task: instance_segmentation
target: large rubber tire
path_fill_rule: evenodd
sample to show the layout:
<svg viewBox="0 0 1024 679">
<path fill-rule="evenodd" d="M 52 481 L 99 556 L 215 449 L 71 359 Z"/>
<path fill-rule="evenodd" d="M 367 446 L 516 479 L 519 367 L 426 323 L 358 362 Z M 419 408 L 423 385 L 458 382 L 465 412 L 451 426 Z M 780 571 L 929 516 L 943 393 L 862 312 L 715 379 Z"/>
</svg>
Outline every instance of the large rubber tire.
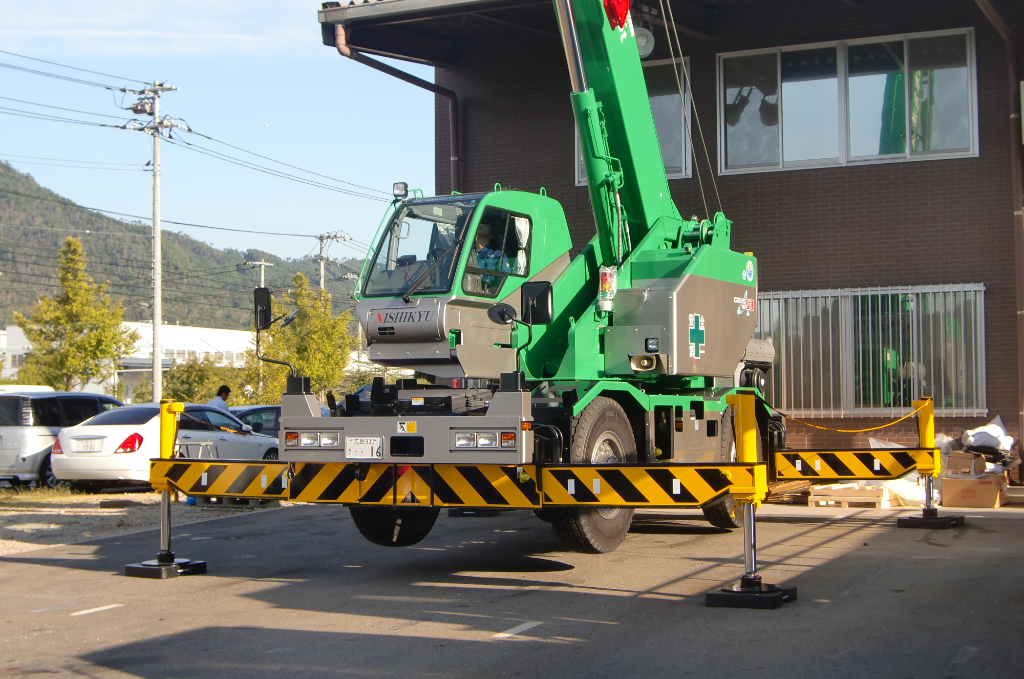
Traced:
<svg viewBox="0 0 1024 679">
<path fill-rule="evenodd" d="M 596 397 L 572 423 L 570 454 L 570 462 L 576 464 L 592 463 L 599 464 L 634 463 L 638 460 L 635 439 L 626 413 L 614 400 L 604 397 Z M 606 509 L 590 508 L 554 508 L 545 510 L 554 528 L 565 545 L 572 550 L 585 553 L 606 553 L 615 550 L 622 542 L 627 534 L 634 515 L 634 508 L 618 508 Z"/>
<path fill-rule="evenodd" d="M 439 508 L 421 508 L 399 509 L 387 507 L 351 506 L 350 512 L 357 529 L 366 539 L 375 544 L 388 547 L 404 547 L 418 543 L 430 533 L 439 515 Z"/>
<path fill-rule="evenodd" d="M 264 455 L 262 459 L 265 460 L 279 460 L 278 450 L 276 448 L 272 448 L 267 451 Z"/>
<path fill-rule="evenodd" d="M 727 495 L 713 503 L 702 508 L 705 517 L 711 525 L 719 528 L 730 529 L 742 528 L 744 524 L 743 519 L 742 508 L 731 495 Z"/>
</svg>

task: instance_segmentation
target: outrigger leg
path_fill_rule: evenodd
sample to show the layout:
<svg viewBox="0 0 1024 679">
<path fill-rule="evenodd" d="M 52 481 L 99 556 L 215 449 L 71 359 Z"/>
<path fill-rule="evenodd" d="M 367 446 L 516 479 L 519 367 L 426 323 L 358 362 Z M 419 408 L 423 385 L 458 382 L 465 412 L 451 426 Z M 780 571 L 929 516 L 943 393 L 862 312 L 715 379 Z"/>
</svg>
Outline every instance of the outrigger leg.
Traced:
<svg viewBox="0 0 1024 679">
<path fill-rule="evenodd" d="M 934 418 L 931 399 L 912 402 L 913 407 L 920 410 L 918 420 L 920 447 L 932 450 L 932 464 L 925 466 L 919 465 L 919 472 L 925 479 L 925 503 L 920 517 L 906 517 L 897 519 L 897 528 L 943 529 L 966 525 L 965 517 L 961 515 L 940 517 L 934 503 L 934 479 L 941 470 L 939 452 L 935 447 Z"/>
<path fill-rule="evenodd" d="M 761 576 L 757 573 L 756 556 L 756 508 L 767 494 L 767 480 L 765 467 L 759 465 L 756 469 L 754 486 L 750 488 L 733 488 L 733 496 L 742 507 L 743 515 L 744 555 L 745 572 L 739 583 L 706 593 L 706 605 L 710 607 L 724 607 L 766 609 L 776 609 L 789 602 L 795 601 L 797 597 L 797 587 L 782 587 L 778 585 L 762 583 Z M 737 460 L 743 462 L 757 462 L 757 427 L 755 415 L 755 396 L 746 394 L 727 395 L 728 404 L 735 409 Z"/>
<path fill-rule="evenodd" d="M 161 490 L 160 521 L 160 549 L 156 559 L 125 566 L 125 576 L 158 579 L 165 579 L 185 575 L 201 574 L 206 573 L 206 562 L 177 558 L 171 550 L 171 514 L 169 490 L 165 485 Z M 177 414 L 183 412 L 184 405 L 167 399 L 162 399 L 160 406 L 160 457 L 166 459 L 173 458 L 177 429 Z"/>
<path fill-rule="evenodd" d="M 706 605 L 710 607 L 723 607 L 765 609 L 776 609 L 797 599 L 797 588 L 764 583 L 757 572 L 756 557 L 756 538 L 755 507 L 753 503 L 743 503 L 744 524 L 743 528 L 744 538 L 744 553 L 745 573 L 741 578 L 739 583 L 706 593 Z"/>
</svg>

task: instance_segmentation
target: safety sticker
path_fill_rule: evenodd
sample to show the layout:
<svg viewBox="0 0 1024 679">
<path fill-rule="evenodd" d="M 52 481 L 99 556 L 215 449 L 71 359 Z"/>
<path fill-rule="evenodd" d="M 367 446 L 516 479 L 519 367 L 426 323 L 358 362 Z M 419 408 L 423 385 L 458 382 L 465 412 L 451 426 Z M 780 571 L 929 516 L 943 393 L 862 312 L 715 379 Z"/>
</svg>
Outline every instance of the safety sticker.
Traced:
<svg viewBox="0 0 1024 679">
<path fill-rule="evenodd" d="M 689 357 L 695 359 L 700 359 L 702 354 L 706 353 L 705 348 L 705 319 L 699 314 L 688 314 L 689 332 Z"/>
<path fill-rule="evenodd" d="M 745 311 L 747 316 L 750 316 L 751 312 L 755 310 L 755 302 L 753 298 L 746 297 L 749 291 L 745 290 L 743 296 L 744 297 L 734 297 L 734 301 L 738 306 L 736 311 L 737 315 L 742 315 Z"/>
<path fill-rule="evenodd" d="M 754 266 L 752 260 L 748 260 L 745 268 L 742 273 L 742 278 L 752 283 L 754 279 Z"/>
<path fill-rule="evenodd" d="M 397 433 L 417 433 L 417 425 L 416 421 L 399 421 L 397 424 Z"/>
</svg>

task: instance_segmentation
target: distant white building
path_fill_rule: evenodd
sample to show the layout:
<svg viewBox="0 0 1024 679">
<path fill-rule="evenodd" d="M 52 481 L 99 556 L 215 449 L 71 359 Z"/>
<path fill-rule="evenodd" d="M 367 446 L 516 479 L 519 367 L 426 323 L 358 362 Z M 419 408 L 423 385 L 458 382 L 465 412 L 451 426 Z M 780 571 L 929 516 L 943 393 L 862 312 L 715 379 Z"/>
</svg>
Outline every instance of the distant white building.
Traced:
<svg viewBox="0 0 1024 679">
<path fill-rule="evenodd" d="M 193 357 L 224 366 L 240 367 L 244 365 L 246 351 L 253 347 L 254 333 L 249 331 L 194 327 L 164 324 L 161 329 L 161 343 L 164 371 L 176 363 L 183 363 Z M 152 333 L 152 322 L 124 322 L 121 327 L 137 331 L 140 337 L 132 353 L 120 361 L 116 379 L 124 383 L 129 395 L 137 382 L 151 377 L 153 356 Z M 20 327 L 8 325 L 0 336 L 0 352 L 3 360 L 0 377 L 7 379 L 13 377 L 24 364 L 25 356 L 32 348 Z M 110 384 L 90 384 L 83 391 L 103 392 L 109 390 Z"/>
<path fill-rule="evenodd" d="M 250 331 L 205 328 L 164 324 L 161 329 L 162 363 L 165 371 L 174 364 L 187 362 L 190 358 L 198 358 L 221 366 L 244 367 L 245 352 L 254 348 L 255 334 Z M 122 327 L 137 331 L 140 337 L 132 353 L 119 362 L 116 380 L 125 384 L 125 393 L 130 396 L 136 383 L 152 378 L 152 324 L 148 322 L 123 322 Z M 26 355 L 32 348 L 20 327 L 9 325 L 0 332 L 0 378 L 11 379 L 24 364 Z M 350 351 L 346 372 L 369 371 L 380 367 L 370 362 L 366 349 Z M 81 390 L 100 393 L 112 393 L 112 383 L 89 383 Z M 414 371 L 403 369 L 389 369 L 387 374 L 398 377 L 412 377 Z"/>
</svg>

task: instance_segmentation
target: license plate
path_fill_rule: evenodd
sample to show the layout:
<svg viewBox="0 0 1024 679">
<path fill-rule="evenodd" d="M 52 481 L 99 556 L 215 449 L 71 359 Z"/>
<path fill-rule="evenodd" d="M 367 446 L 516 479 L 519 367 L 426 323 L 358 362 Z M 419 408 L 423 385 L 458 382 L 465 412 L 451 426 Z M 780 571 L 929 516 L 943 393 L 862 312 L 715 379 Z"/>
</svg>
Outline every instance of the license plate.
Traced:
<svg viewBox="0 0 1024 679">
<path fill-rule="evenodd" d="M 76 441 L 76 452 L 95 452 L 99 450 L 100 446 L 100 441 L 97 439 L 86 439 Z"/>
<path fill-rule="evenodd" d="M 382 458 L 382 437 L 355 437 L 345 436 L 345 455 L 346 459 L 378 459 Z"/>
</svg>

